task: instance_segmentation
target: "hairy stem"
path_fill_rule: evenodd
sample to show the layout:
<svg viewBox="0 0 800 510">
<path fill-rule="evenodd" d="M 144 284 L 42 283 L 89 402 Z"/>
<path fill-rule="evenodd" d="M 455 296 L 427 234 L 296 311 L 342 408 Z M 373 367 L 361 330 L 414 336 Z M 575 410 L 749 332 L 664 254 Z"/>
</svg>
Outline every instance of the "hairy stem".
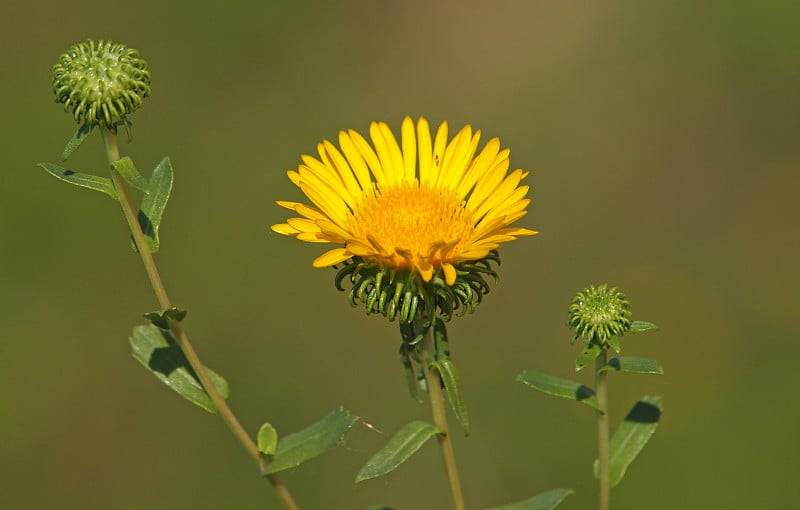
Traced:
<svg viewBox="0 0 800 510">
<path fill-rule="evenodd" d="M 434 424 L 443 433 L 437 436 L 450 488 L 454 510 L 465 510 L 465 505 L 452 444 L 449 434 L 441 377 L 435 369 L 431 369 L 431 365 L 435 360 L 435 349 L 433 339 L 433 328 L 429 327 L 425 334 L 422 343 L 423 370 L 427 384 Z"/>
<path fill-rule="evenodd" d="M 170 328 L 178 344 L 224 422 L 249 455 L 257 462 L 263 475 L 266 467 L 265 461 L 256 444 L 246 431 L 211 381 L 202 363 L 180 323 L 170 318 Z M 136 247 L 160 307 L 165 310 L 173 306 L 170 300 L 137 218 L 137 213 L 131 201 L 127 185 L 116 170 L 110 167 L 111 177 L 119 198 L 123 213 L 130 229 Z M 265 475 L 275 489 L 279 497 L 287 510 L 299 510 L 297 505 L 288 489 L 276 474 Z M 104 128 L 100 128 L 109 165 L 119 160 L 120 156 L 116 135 Z"/>
<path fill-rule="evenodd" d="M 595 371 L 596 392 L 598 403 L 601 409 L 597 415 L 598 452 L 599 474 L 599 510 L 608 510 L 610 503 L 609 460 L 609 419 L 608 412 L 607 371 L 601 371 L 601 368 L 605 366 L 607 362 L 607 354 L 605 348 L 596 360 L 596 373 Z"/>
</svg>

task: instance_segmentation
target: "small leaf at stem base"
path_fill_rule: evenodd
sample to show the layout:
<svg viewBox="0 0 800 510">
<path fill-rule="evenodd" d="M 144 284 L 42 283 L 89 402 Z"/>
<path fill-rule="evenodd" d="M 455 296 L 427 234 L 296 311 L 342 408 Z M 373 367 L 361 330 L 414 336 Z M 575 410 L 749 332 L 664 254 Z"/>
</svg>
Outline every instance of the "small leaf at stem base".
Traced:
<svg viewBox="0 0 800 510">
<path fill-rule="evenodd" d="M 259 451 L 264 454 L 270 456 L 274 456 L 277 449 L 278 435 L 276 429 L 269 423 L 264 423 L 260 428 L 257 437 L 257 446 Z"/>
</svg>

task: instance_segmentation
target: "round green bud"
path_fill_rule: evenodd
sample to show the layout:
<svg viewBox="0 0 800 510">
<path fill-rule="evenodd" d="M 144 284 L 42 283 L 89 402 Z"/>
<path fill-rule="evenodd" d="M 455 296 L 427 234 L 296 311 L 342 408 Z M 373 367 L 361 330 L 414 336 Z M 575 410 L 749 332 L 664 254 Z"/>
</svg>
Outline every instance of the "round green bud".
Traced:
<svg viewBox="0 0 800 510">
<path fill-rule="evenodd" d="M 105 127 L 114 132 L 119 124 L 129 125 L 127 117 L 142 105 L 144 98 L 150 94 L 150 74 L 147 70 L 147 63 L 140 58 L 137 51 L 124 45 L 102 40 L 98 42 L 90 40 L 71 46 L 61 57 L 53 69 L 53 87 L 57 102 L 65 104 L 65 111 L 71 111 L 76 121 L 80 123 Z"/>
<path fill-rule="evenodd" d="M 630 305 L 623 293 L 619 292 L 613 287 L 609 289 L 605 283 L 597 287 L 591 286 L 577 293 L 568 309 L 568 325 L 576 331 L 572 341 L 582 336 L 587 342 L 596 341 L 604 348 L 609 346 L 609 338 L 618 336 L 629 330 L 631 326 L 631 316 Z"/>
</svg>

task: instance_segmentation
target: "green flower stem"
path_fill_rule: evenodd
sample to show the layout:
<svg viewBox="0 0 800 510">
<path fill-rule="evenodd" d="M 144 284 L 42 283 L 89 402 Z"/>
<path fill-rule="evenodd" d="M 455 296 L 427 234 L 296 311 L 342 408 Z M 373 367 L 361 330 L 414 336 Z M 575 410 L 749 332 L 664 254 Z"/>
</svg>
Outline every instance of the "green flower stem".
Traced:
<svg viewBox="0 0 800 510">
<path fill-rule="evenodd" d="M 180 323 L 170 319 L 170 328 L 187 359 L 216 408 L 220 416 L 247 452 L 257 463 L 263 475 L 266 468 L 265 460 L 259 451 L 256 444 L 248 434 L 211 381 L 202 363 Z M 132 204 L 127 184 L 115 170 L 111 167 L 111 177 L 119 198 L 121 206 L 146 272 L 161 308 L 165 309 L 173 307 L 171 303 L 137 218 L 136 212 Z M 287 510 L 298 510 L 298 506 L 287 487 L 276 474 L 270 474 L 265 476 L 272 485 Z M 120 158 L 116 135 L 110 132 L 107 128 L 100 127 L 109 166 Z"/>
<path fill-rule="evenodd" d="M 599 510 L 608 510 L 610 502 L 609 462 L 609 424 L 607 383 L 608 371 L 600 371 L 607 363 L 607 352 L 604 348 L 596 361 L 596 370 L 595 377 L 597 401 L 601 410 L 597 415 L 599 482 Z"/>
<path fill-rule="evenodd" d="M 425 334 L 422 343 L 423 370 L 428 389 L 434 424 L 443 433 L 437 436 L 442 455 L 453 501 L 453 509 L 458 510 L 465 510 L 465 505 L 460 480 L 458 475 L 452 443 L 449 435 L 441 377 L 436 370 L 429 369 L 435 358 L 435 351 L 433 337 L 433 328 L 429 327 Z"/>
</svg>

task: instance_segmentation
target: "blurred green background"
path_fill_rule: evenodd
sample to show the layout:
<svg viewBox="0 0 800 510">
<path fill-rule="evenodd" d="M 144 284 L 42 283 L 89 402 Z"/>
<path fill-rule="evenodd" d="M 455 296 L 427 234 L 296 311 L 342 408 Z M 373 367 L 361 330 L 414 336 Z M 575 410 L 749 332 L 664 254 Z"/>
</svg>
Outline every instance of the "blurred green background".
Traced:
<svg viewBox="0 0 800 510">
<path fill-rule="evenodd" d="M 593 508 L 594 417 L 588 408 L 535 393 L 513 380 L 522 369 L 532 368 L 590 383 L 589 373 L 575 376 L 565 311 L 574 293 L 589 283 L 610 282 L 629 295 L 635 318 L 656 322 L 661 330 L 625 341 L 625 353 L 662 360 L 667 376 L 613 376 L 611 383 L 613 424 L 645 392 L 664 396 L 663 425 L 612 496 L 616 508 L 789 508 L 798 499 L 797 319 L 800 248 L 797 195 L 800 184 L 800 7 L 796 1 L 754 2 L 422 2 L 104 2 L 78 1 L 5 2 L 0 8 L 3 174 L 0 228 L 0 507 L 12 509 L 279 508 L 279 504 L 220 420 L 178 398 L 131 358 L 126 336 L 156 304 L 137 258 L 131 251 L 119 207 L 105 196 L 62 184 L 34 166 L 39 161 L 55 162 L 77 125 L 53 101 L 50 72 L 60 53 L 88 37 L 124 42 L 139 49 L 153 73 L 152 96 L 134 117 L 133 142 L 120 148 L 146 170 L 168 153 L 177 171 L 173 195 L 162 225 L 162 249 L 157 258 L 174 301 L 191 312 L 185 324 L 204 361 L 226 376 L 233 388 L 230 401 L 250 432 L 268 419 L 282 433 L 297 430 L 342 404 L 378 428 L 382 435 L 358 425 L 337 450 L 283 476 L 304 509 L 362 509 L 379 502 L 403 509 L 448 509 L 448 494 L 438 452 L 432 444 L 391 476 L 354 485 L 355 472 L 388 437 L 411 419 L 428 419 L 428 409 L 409 400 L 396 357 L 398 326 L 352 308 L 333 287 L 334 270 L 314 270 L 310 262 L 324 248 L 276 235 L 267 228 L 287 216 L 273 201 L 302 199 L 284 174 L 320 141 L 350 127 L 365 133 L 371 120 L 385 120 L 397 131 L 404 115 L 476 127 L 512 149 L 512 167 L 530 170 L 532 207 L 521 224 L 542 233 L 502 247 L 501 281 L 473 316 L 455 320 L 449 330 L 471 417 L 472 436 L 455 436 L 455 449 L 470 509 L 522 499 L 558 486 L 577 490 L 561 509 Z M 69 160 L 72 167 L 103 174 L 101 141 L 93 137 Z"/>
</svg>

